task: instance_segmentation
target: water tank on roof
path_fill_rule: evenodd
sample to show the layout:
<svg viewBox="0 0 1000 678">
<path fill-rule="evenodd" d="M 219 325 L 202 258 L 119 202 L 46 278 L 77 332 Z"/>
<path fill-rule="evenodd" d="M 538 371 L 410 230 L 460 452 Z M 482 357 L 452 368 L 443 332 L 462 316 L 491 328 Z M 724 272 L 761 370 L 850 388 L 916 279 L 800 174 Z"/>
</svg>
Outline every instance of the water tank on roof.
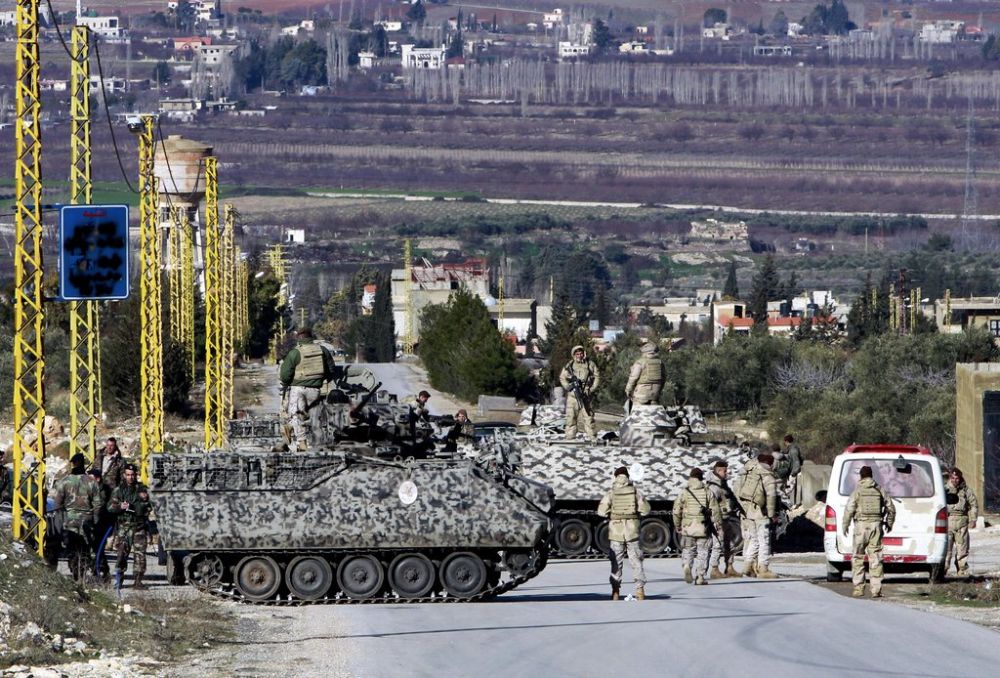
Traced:
<svg viewBox="0 0 1000 678">
<path fill-rule="evenodd" d="M 171 203 L 177 205 L 197 206 L 204 197 L 205 189 L 204 159 L 212 155 L 212 147 L 190 139 L 186 139 L 179 135 L 170 135 L 161 143 L 156 144 L 154 159 L 156 176 L 161 197 L 165 194 L 169 195 Z M 161 199 L 161 204 L 167 204 L 167 199 Z"/>
</svg>

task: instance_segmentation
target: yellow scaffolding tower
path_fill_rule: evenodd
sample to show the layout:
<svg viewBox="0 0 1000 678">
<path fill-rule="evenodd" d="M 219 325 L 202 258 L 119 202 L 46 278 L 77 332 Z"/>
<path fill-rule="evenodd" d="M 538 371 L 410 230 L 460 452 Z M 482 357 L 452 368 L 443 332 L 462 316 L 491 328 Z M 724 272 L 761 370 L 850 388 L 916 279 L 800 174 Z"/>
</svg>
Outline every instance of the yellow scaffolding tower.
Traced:
<svg viewBox="0 0 1000 678">
<path fill-rule="evenodd" d="M 172 340 L 178 343 L 183 343 L 183 314 L 182 276 L 183 270 L 181 219 L 181 208 L 174 205 L 171 209 L 171 224 L 168 232 L 167 249 L 167 268 L 169 311 L 169 335 Z"/>
<path fill-rule="evenodd" d="M 224 424 L 232 417 L 234 405 L 235 335 L 235 229 L 238 213 L 232 205 L 228 204 L 225 207 L 225 219 L 221 247 L 221 280 L 222 284 L 221 307 L 222 379 L 221 393 L 223 406 L 222 415 Z"/>
<path fill-rule="evenodd" d="M 236 246 L 235 251 L 236 273 L 235 298 L 236 328 L 236 349 L 240 355 L 245 354 L 248 337 L 248 269 L 240 248 Z"/>
<path fill-rule="evenodd" d="M 284 245 L 279 243 L 271 247 L 268 252 L 269 263 L 273 273 L 279 284 L 279 290 L 277 295 L 279 310 L 286 306 L 288 301 L 286 272 L 287 268 L 284 253 Z M 278 320 L 278 331 L 270 340 L 270 364 L 276 364 L 278 360 L 278 350 L 285 336 L 284 314 L 280 313 Z"/>
<path fill-rule="evenodd" d="M 16 54 L 15 197 L 15 236 L 14 269 L 15 273 L 13 358 L 14 364 L 13 409 L 13 538 L 29 542 L 42 556 L 46 529 L 44 492 L 45 478 L 44 408 L 43 283 L 41 201 L 42 193 L 39 83 L 38 0 L 18 0 L 16 8 L 17 39 Z"/>
<path fill-rule="evenodd" d="M 142 127 L 139 136 L 140 234 L 140 304 L 141 308 L 140 329 L 141 366 L 140 480 L 148 484 L 150 455 L 163 452 L 164 426 L 163 416 L 162 285 L 162 249 L 159 220 L 157 183 L 154 173 L 154 116 L 145 114 L 141 117 Z"/>
<path fill-rule="evenodd" d="M 412 254 L 411 241 L 407 238 L 404 242 L 404 265 L 403 280 L 404 316 L 403 353 L 407 355 L 412 355 L 414 347 L 412 281 L 413 274 L 412 263 Z"/>
<path fill-rule="evenodd" d="M 193 381 L 196 371 L 195 338 L 195 281 L 194 258 L 194 235 L 186 210 L 182 210 L 181 214 L 180 245 L 180 255 L 182 266 L 180 279 L 181 291 L 181 340 L 186 349 L 189 361 L 188 367 L 190 375 Z"/>
<path fill-rule="evenodd" d="M 99 305 L 97 301 L 70 301 L 69 305 L 70 337 L 69 371 L 70 375 L 70 456 L 83 453 L 89 464 L 95 458 L 98 409 L 100 346 L 98 328 Z M 92 203 L 89 47 L 89 29 L 83 25 L 72 28 L 71 93 L 71 205 L 86 205 Z"/>
<path fill-rule="evenodd" d="M 222 294 L 220 234 L 218 212 L 218 191 L 217 158 L 208 156 L 205 160 L 206 195 L 205 241 L 204 245 L 205 321 L 205 451 L 224 448 L 225 437 L 222 389 L 223 370 L 222 317 Z"/>
</svg>

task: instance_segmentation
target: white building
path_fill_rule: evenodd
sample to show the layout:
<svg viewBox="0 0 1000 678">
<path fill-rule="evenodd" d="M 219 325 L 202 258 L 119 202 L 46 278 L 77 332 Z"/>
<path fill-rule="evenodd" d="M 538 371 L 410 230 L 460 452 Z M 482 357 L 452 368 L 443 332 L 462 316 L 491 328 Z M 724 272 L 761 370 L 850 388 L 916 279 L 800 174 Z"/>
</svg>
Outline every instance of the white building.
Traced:
<svg viewBox="0 0 1000 678">
<path fill-rule="evenodd" d="M 111 40 L 115 40 L 123 37 L 124 31 L 117 16 L 98 16 L 94 17 L 84 16 L 77 17 L 77 24 L 88 27 L 95 34 L 105 39 Z"/>
<path fill-rule="evenodd" d="M 542 24 L 546 30 L 550 30 L 562 25 L 564 18 L 563 10 L 557 8 L 549 12 L 543 13 L 543 19 Z"/>
<path fill-rule="evenodd" d="M 787 28 L 787 36 L 795 38 L 800 36 L 803 30 L 802 24 L 795 22 L 789 22 Z"/>
<path fill-rule="evenodd" d="M 8 11 L 0 11 L 0 26 L 14 26 L 16 22 L 16 10 L 12 10 Z"/>
<path fill-rule="evenodd" d="M 619 45 L 619 52 L 623 54 L 649 54 L 648 46 L 645 42 L 637 41 L 628 41 L 630 42 L 625 42 Z"/>
<path fill-rule="evenodd" d="M 558 56 L 560 60 L 565 59 L 569 59 L 588 56 L 591 51 L 591 45 L 568 42 L 558 42 Z"/>
<path fill-rule="evenodd" d="M 935 44 L 946 44 L 956 42 L 960 33 L 964 28 L 964 22 L 947 20 L 943 20 L 924 24 L 919 35 L 919 39 L 923 42 Z"/>
<path fill-rule="evenodd" d="M 386 32 L 399 32 L 403 30 L 403 22 L 394 20 L 383 19 L 374 25 L 381 25 Z"/>
<path fill-rule="evenodd" d="M 419 48 L 412 44 L 405 44 L 401 46 L 401 55 L 402 67 L 405 69 L 414 69 L 418 68 L 429 69 L 439 69 L 444 66 L 446 47 Z"/>
<path fill-rule="evenodd" d="M 312 33 L 315 29 L 315 22 L 312 20 L 303 20 L 298 24 L 281 28 L 281 36 L 289 36 L 296 37 L 300 32 Z"/>
<path fill-rule="evenodd" d="M 702 28 L 702 37 L 708 39 L 728 39 L 728 37 L 731 32 L 729 24 L 719 22 L 721 23 L 716 23 L 711 27 Z"/>
<path fill-rule="evenodd" d="M 200 57 L 203 63 L 208 66 L 215 66 L 221 63 L 228 58 L 238 49 L 239 45 L 203 45 L 199 52 Z"/>
</svg>

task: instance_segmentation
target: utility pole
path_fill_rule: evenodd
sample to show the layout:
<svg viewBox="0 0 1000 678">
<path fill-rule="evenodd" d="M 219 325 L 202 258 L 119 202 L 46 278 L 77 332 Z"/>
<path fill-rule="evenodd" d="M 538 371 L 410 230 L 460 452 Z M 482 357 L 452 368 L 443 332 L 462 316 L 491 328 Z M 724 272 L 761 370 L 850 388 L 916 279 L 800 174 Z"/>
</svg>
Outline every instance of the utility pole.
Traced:
<svg viewBox="0 0 1000 678">
<path fill-rule="evenodd" d="M 961 224 L 962 247 L 969 247 L 970 231 L 974 226 L 978 211 L 977 202 L 975 149 L 975 117 L 974 100 L 971 90 L 968 96 L 968 109 L 966 130 L 967 134 L 966 143 L 967 167 L 966 166 L 964 203 Z"/>
<path fill-rule="evenodd" d="M 69 370 L 70 374 L 70 457 L 81 452 L 90 464 L 94 459 L 96 450 L 96 430 L 100 384 L 99 365 L 100 341 L 98 325 L 99 307 L 97 300 L 69 302 L 70 338 Z M 89 68 L 89 29 L 83 25 L 72 28 L 71 93 L 71 205 L 87 205 L 92 203 L 90 91 Z"/>
<path fill-rule="evenodd" d="M 220 233 L 218 214 L 218 191 L 217 158 L 208 156 L 205 160 L 206 194 L 205 244 L 204 248 L 205 312 L 205 452 L 225 447 L 225 440 L 222 389 L 223 370 L 222 315 L 222 294 Z"/>
<path fill-rule="evenodd" d="M 410 239 L 405 239 L 404 244 L 404 268 L 402 281 L 404 302 L 404 320 L 403 353 L 412 356 L 414 347 L 413 316 L 413 297 L 412 293 L 413 281 L 412 252 Z"/>
<path fill-rule="evenodd" d="M 223 405 L 221 413 L 223 427 L 227 426 L 228 420 L 232 417 L 234 405 L 234 379 L 235 297 L 235 247 L 234 238 L 236 221 L 239 215 L 231 204 L 226 204 L 225 209 L 225 219 L 221 247 L 222 316 L 221 320 L 222 358 L 222 373 L 221 398 Z"/>
<path fill-rule="evenodd" d="M 162 453 L 164 433 L 163 408 L 163 385 L 162 258 L 157 183 L 154 172 L 154 115 L 141 116 L 142 127 L 139 136 L 140 236 L 140 303 L 141 389 L 140 472 L 141 482 L 148 484 L 150 454 Z"/>
<path fill-rule="evenodd" d="M 45 360 L 43 340 L 43 276 L 41 202 L 42 195 L 40 118 L 41 114 L 39 78 L 40 74 L 38 0 L 18 0 L 16 8 L 17 43 L 16 50 L 15 194 L 14 313 L 13 363 L 14 367 L 13 408 L 13 478 L 12 529 L 14 538 L 30 543 L 39 555 L 43 555 L 46 528 L 45 509 L 44 374 Z"/>
</svg>

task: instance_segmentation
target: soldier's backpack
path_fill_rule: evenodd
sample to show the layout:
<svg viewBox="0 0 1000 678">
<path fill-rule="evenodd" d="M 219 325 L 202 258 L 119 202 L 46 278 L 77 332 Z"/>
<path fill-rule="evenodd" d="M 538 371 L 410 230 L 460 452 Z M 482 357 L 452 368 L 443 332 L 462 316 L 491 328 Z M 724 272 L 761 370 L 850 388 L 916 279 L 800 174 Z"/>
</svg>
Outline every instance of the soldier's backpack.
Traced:
<svg viewBox="0 0 1000 678">
<path fill-rule="evenodd" d="M 750 503 L 757 506 L 763 507 L 766 499 L 766 494 L 763 481 L 763 475 L 757 467 L 754 467 L 746 476 L 741 484 L 738 497 L 742 501 Z"/>
</svg>

